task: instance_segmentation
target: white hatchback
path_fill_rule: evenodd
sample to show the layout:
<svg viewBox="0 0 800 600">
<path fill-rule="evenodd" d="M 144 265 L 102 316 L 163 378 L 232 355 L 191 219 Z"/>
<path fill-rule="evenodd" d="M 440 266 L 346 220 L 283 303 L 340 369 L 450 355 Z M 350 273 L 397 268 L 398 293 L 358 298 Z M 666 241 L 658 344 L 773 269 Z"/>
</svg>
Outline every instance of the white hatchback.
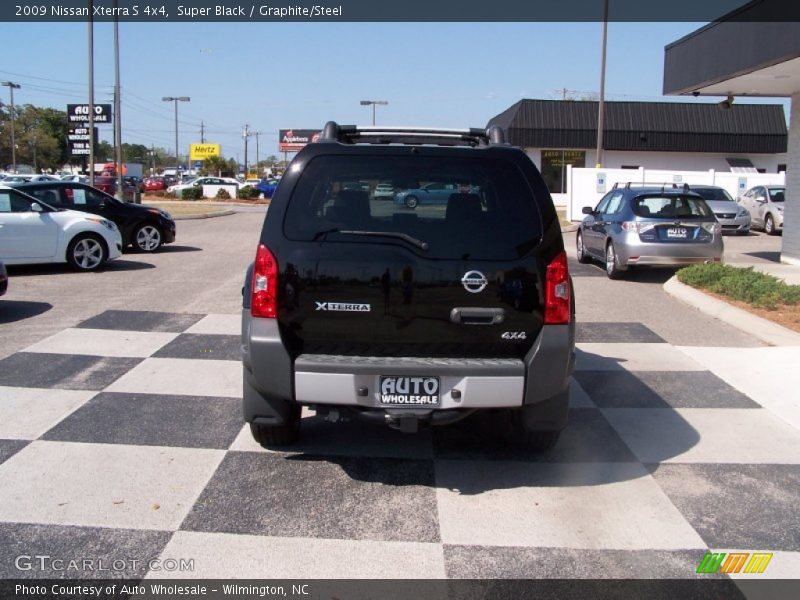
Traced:
<svg viewBox="0 0 800 600">
<path fill-rule="evenodd" d="M 107 261 L 122 256 L 122 240 L 120 232 L 114 223 L 96 215 L 69 210 L 56 209 L 18 190 L 0 186 L 0 260 L 7 265 L 53 263 L 67 262 L 78 271 L 94 271 Z"/>
</svg>

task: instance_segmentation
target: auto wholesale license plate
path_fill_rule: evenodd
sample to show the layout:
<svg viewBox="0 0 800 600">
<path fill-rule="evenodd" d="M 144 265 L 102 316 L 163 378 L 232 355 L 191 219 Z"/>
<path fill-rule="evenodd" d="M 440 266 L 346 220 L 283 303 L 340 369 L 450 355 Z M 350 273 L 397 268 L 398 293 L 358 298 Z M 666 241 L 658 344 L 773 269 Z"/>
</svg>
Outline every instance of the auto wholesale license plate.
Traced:
<svg viewBox="0 0 800 600">
<path fill-rule="evenodd" d="M 688 235 L 688 229 L 683 227 L 670 227 L 666 231 L 667 238 L 672 239 L 687 239 Z"/>
<path fill-rule="evenodd" d="M 440 381 L 438 377 L 407 376 L 380 376 L 380 405 L 385 406 L 435 407 L 440 405 L 439 391 L 440 387 Z"/>
</svg>

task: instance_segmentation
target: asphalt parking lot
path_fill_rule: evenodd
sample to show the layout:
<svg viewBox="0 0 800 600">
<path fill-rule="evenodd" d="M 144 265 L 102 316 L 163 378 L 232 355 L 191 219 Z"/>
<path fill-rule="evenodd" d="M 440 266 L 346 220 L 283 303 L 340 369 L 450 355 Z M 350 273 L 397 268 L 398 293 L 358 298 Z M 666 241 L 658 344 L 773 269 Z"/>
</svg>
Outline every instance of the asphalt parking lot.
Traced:
<svg viewBox="0 0 800 600">
<path fill-rule="evenodd" d="M 551 454 L 533 457 L 514 444 L 506 418 L 498 414 L 411 436 L 371 425 L 326 423 L 310 414 L 303 422 L 304 440 L 284 452 L 267 452 L 254 443 L 240 416 L 241 368 L 238 359 L 238 318 L 243 271 L 253 254 L 264 213 L 255 211 L 207 220 L 179 222 L 177 243 L 156 255 L 129 254 L 97 274 L 75 274 L 59 267 L 12 269 L 9 292 L 0 304 L 0 577 L 93 576 L 51 568 L 20 571 L 14 560 L 20 553 L 131 559 L 118 574 L 132 576 L 308 578 L 347 577 L 433 578 L 596 577 L 692 578 L 707 550 L 774 553 L 765 576 L 787 577 L 800 571 L 800 424 L 776 402 L 774 382 L 764 382 L 763 373 L 796 365 L 796 349 L 772 348 L 667 296 L 661 288 L 669 273 L 645 270 L 620 283 L 609 281 L 600 268 L 571 261 L 577 300 L 579 357 L 572 392 L 571 424 Z M 730 260 L 768 260 L 780 248 L 780 237 L 725 238 Z M 152 558 L 194 559 L 192 571 L 148 572 L 140 567 Z M 564 235 L 574 258 L 574 234 Z"/>
</svg>

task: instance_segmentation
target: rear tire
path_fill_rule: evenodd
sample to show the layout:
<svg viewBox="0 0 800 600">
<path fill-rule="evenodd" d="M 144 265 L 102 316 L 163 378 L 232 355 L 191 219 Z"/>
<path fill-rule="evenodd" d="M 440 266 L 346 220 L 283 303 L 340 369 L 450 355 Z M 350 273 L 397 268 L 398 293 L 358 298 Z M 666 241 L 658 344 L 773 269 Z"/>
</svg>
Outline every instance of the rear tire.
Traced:
<svg viewBox="0 0 800 600">
<path fill-rule="evenodd" d="M 620 268 L 618 262 L 613 242 L 609 241 L 606 248 L 606 271 L 608 278 L 614 280 L 622 278 L 624 272 Z"/>
<path fill-rule="evenodd" d="M 99 235 L 91 233 L 82 233 L 75 236 L 70 242 L 67 249 L 66 256 L 67 261 L 74 270 L 87 272 L 96 271 L 105 263 L 108 257 L 108 251 L 104 241 Z"/>
<path fill-rule="evenodd" d="M 150 223 L 141 223 L 135 230 L 133 236 L 133 246 L 137 251 L 149 253 L 157 251 L 161 246 L 163 242 L 163 236 L 159 227 Z"/>
<path fill-rule="evenodd" d="M 590 258 L 587 254 L 584 246 L 582 233 L 579 230 L 576 237 L 576 246 L 577 258 L 578 262 L 582 264 L 586 264 L 590 262 Z"/>
<path fill-rule="evenodd" d="M 412 208 L 413 209 L 417 207 L 418 203 L 418 199 L 414 196 L 409 196 L 405 198 L 405 203 L 408 208 Z"/>
<path fill-rule="evenodd" d="M 776 233 L 773 217 L 769 213 L 765 218 L 764 226 L 764 230 L 767 235 L 775 235 Z"/>
<path fill-rule="evenodd" d="M 258 423 L 250 423 L 252 437 L 264 448 L 279 447 L 289 445 L 297 441 L 300 433 L 301 409 L 300 404 L 293 404 L 287 416 L 282 424 L 278 425 L 270 425 Z"/>
</svg>

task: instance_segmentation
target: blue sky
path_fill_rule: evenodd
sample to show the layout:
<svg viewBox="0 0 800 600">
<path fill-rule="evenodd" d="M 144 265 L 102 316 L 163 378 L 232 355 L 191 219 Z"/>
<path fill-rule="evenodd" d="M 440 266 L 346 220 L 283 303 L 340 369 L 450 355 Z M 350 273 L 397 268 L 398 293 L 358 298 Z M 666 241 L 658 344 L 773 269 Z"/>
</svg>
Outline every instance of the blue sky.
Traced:
<svg viewBox="0 0 800 600">
<path fill-rule="evenodd" d="M 161 101 L 162 96 L 191 96 L 191 103 L 179 105 L 181 153 L 186 153 L 189 142 L 198 142 L 201 119 L 206 123 L 206 141 L 222 143 L 224 156 L 243 158 L 242 131 L 246 122 L 260 132 L 260 155 L 277 154 L 277 131 L 281 128 L 320 128 L 326 120 L 362 124 L 371 123 L 371 108 L 358 105 L 361 99 L 387 100 L 390 105 L 378 108 L 378 124 L 442 126 L 484 126 L 487 120 L 521 98 L 558 98 L 563 87 L 581 94 L 598 92 L 601 23 L 368 23 L 362 24 L 294 23 L 124 23 L 120 25 L 123 142 L 153 144 L 170 149 L 174 146 L 173 105 Z M 65 109 L 66 104 L 87 101 L 87 24 L 1 24 L 0 34 L 7 49 L 0 76 L 22 84 L 14 101 Z M 609 100 L 672 100 L 662 96 L 664 46 L 699 27 L 702 23 L 610 23 L 606 91 Z M 113 40 L 111 23 L 96 23 L 95 28 L 95 102 L 111 102 L 113 81 Z M 101 138 L 111 140 L 111 126 L 101 126 Z M 249 160 L 255 159 L 255 146 L 251 138 Z"/>
</svg>

